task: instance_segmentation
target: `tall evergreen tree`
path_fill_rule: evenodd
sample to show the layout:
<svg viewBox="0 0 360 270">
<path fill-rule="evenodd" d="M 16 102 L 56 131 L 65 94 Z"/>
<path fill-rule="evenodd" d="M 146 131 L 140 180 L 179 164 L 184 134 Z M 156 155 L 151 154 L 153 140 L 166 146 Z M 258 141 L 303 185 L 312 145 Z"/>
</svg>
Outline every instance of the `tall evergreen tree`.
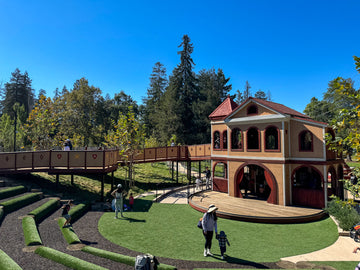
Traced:
<svg viewBox="0 0 360 270">
<path fill-rule="evenodd" d="M 232 85 L 228 85 L 230 78 L 226 78 L 222 70 L 218 69 L 217 74 L 213 68 L 209 70 L 201 70 L 197 77 L 199 92 L 199 98 L 194 109 L 195 115 L 195 125 L 198 131 L 193 136 L 197 139 L 196 143 L 208 143 L 210 139 L 211 135 L 210 133 L 211 129 L 210 122 L 208 117 L 226 97 L 231 89 Z"/>
<path fill-rule="evenodd" d="M 195 65 L 191 56 L 193 49 L 193 45 L 190 41 L 190 39 L 187 35 L 183 35 L 182 42 L 179 46 L 183 49 L 177 53 L 180 55 L 180 62 L 177 67 L 173 70 L 172 74 L 169 79 L 169 86 L 168 86 L 162 103 L 164 116 L 166 116 L 159 125 L 163 133 L 162 136 L 162 141 L 167 137 L 166 142 L 173 133 L 177 136 L 179 142 L 183 144 L 191 144 L 195 143 L 194 133 L 195 135 L 196 129 L 194 123 L 194 103 L 198 97 L 198 91 L 196 83 L 196 78 L 193 69 Z M 170 126 L 168 121 L 172 121 Z M 166 124 L 168 128 L 165 130 Z"/>
<path fill-rule="evenodd" d="M 158 130 L 156 127 L 159 121 L 159 112 L 161 109 L 160 101 L 164 93 L 168 83 L 166 74 L 166 70 L 163 65 L 159 61 L 154 65 L 150 79 L 150 86 L 147 91 L 147 97 L 143 99 L 144 105 L 145 105 L 143 117 L 143 121 L 146 127 L 146 132 L 148 136 L 153 135 L 156 137 L 160 136 Z"/>
<path fill-rule="evenodd" d="M 5 88 L 3 92 L 3 100 L 1 101 L 2 113 L 6 113 L 11 116 L 12 119 L 14 119 L 16 113 L 14 109 L 14 106 L 17 102 L 18 106 L 24 106 L 25 110 L 27 116 L 32 109 L 34 102 L 34 91 L 31 85 L 32 81 L 26 71 L 22 74 L 18 68 L 12 73 L 12 76 L 9 82 L 5 84 Z M 27 119 L 23 119 L 24 121 Z"/>
</svg>

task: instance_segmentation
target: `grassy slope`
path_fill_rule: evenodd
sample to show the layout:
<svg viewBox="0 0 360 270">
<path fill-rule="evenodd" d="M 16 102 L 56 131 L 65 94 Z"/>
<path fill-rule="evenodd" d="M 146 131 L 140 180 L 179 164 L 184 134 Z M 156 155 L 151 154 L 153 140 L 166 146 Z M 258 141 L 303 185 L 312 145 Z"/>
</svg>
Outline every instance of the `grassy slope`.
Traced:
<svg viewBox="0 0 360 270">
<path fill-rule="evenodd" d="M 150 253 L 156 256 L 190 260 L 204 260 L 203 251 L 204 240 L 201 230 L 196 227 L 197 220 L 203 215 L 187 205 L 173 205 L 144 203 L 140 200 L 135 200 L 136 207 L 134 212 L 125 212 L 126 219 L 114 220 L 114 213 L 105 213 L 99 221 L 99 231 L 104 237 L 117 244 L 143 253 Z M 223 219 L 219 219 L 218 224 L 219 231 L 224 230 L 228 236 L 231 245 L 227 253 L 230 257 L 230 261 L 237 262 L 244 260 L 259 262 L 272 261 L 277 261 L 282 257 L 305 253 L 320 249 L 330 245 L 336 241 L 337 237 L 336 225 L 329 219 L 311 223 L 283 225 L 249 223 Z M 218 242 L 214 238 L 212 250 L 214 254 L 219 254 Z M 218 261 L 212 258 L 205 258 L 208 260 Z"/>
</svg>

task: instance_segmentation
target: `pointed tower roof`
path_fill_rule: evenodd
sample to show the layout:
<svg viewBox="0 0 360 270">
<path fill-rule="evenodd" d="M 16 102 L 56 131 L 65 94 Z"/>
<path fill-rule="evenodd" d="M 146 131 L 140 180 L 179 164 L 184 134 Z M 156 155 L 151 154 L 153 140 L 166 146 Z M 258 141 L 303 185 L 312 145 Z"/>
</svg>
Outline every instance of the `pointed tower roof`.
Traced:
<svg viewBox="0 0 360 270">
<path fill-rule="evenodd" d="M 209 115 L 209 119 L 212 120 L 221 120 L 225 119 L 228 115 L 234 111 L 234 109 L 238 107 L 238 106 L 230 97 L 230 95 L 228 95 L 226 99 Z"/>
</svg>

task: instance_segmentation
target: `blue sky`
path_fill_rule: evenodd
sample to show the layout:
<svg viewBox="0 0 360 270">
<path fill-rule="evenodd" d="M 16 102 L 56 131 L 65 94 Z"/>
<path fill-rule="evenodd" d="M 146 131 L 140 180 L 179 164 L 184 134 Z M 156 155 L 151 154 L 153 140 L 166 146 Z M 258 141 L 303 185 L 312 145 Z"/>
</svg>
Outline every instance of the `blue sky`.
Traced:
<svg viewBox="0 0 360 270">
<path fill-rule="evenodd" d="M 104 96 L 108 93 L 112 99 L 121 89 L 140 104 L 145 96 L 149 85 L 149 77 L 156 62 L 162 62 L 169 76 L 180 60 L 177 51 L 183 35 L 188 34 L 194 46 L 193 58 L 196 72 L 202 69 L 221 68 L 232 84 L 231 95 L 238 89 L 242 90 L 248 80 L 254 92 L 260 89 L 271 94 L 272 100 L 302 112 L 313 96 L 321 100 L 329 81 L 339 76 L 360 81 L 360 74 L 355 71 L 353 56 L 360 56 L 360 21 L 359 17 L 360 1 L 356 0 L 334 1 L 330 0 L 256 1 L 211 1 L 96 1 L 0 1 L 0 83 L 7 83 L 16 68 L 28 72 L 36 93 L 41 89 L 45 89 L 48 96 L 53 96 L 55 87 L 72 89 L 75 80 L 86 77 L 90 84 L 100 88 Z"/>
</svg>

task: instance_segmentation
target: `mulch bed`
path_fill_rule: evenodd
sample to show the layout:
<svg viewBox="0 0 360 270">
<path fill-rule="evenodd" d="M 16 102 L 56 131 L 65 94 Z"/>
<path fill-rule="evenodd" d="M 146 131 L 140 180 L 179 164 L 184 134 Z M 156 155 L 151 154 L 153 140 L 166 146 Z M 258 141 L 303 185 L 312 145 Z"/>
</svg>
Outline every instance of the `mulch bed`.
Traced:
<svg viewBox="0 0 360 270">
<path fill-rule="evenodd" d="M 40 201 L 24 207 L 17 211 L 6 215 L 0 223 L 0 249 L 2 250 L 20 265 L 21 269 L 42 269 L 47 270 L 52 269 L 69 269 L 62 265 L 41 257 L 35 253 L 26 251 L 21 222 L 20 218 L 44 203 L 48 199 L 44 199 Z M 70 249 L 61 232 L 58 225 L 57 220 L 61 215 L 61 208 L 39 224 L 38 228 L 44 246 L 49 247 L 87 261 L 109 269 L 134 269 L 134 267 L 121 264 L 77 250 Z M 101 236 L 98 230 L 98 222 L 104 211 L 91 210 L 73 224 L 73 229 L 84 244 L 125 255 L 136 257 L 140 253 L 114 244 Z M 207 262 L 205 257 L 203 261 L 191 261 L 157 257 L 160 263 L 172 265 L 180 269 L 207 268 L 227 268 L 268 269 L 277 269 L 281 268 L 275 263 L 258 263 L 245 261 L 241 264 L 226 263 L 222 262 Z M 242 254 L 239 254 L 240 259 Z"/>
</svg>

